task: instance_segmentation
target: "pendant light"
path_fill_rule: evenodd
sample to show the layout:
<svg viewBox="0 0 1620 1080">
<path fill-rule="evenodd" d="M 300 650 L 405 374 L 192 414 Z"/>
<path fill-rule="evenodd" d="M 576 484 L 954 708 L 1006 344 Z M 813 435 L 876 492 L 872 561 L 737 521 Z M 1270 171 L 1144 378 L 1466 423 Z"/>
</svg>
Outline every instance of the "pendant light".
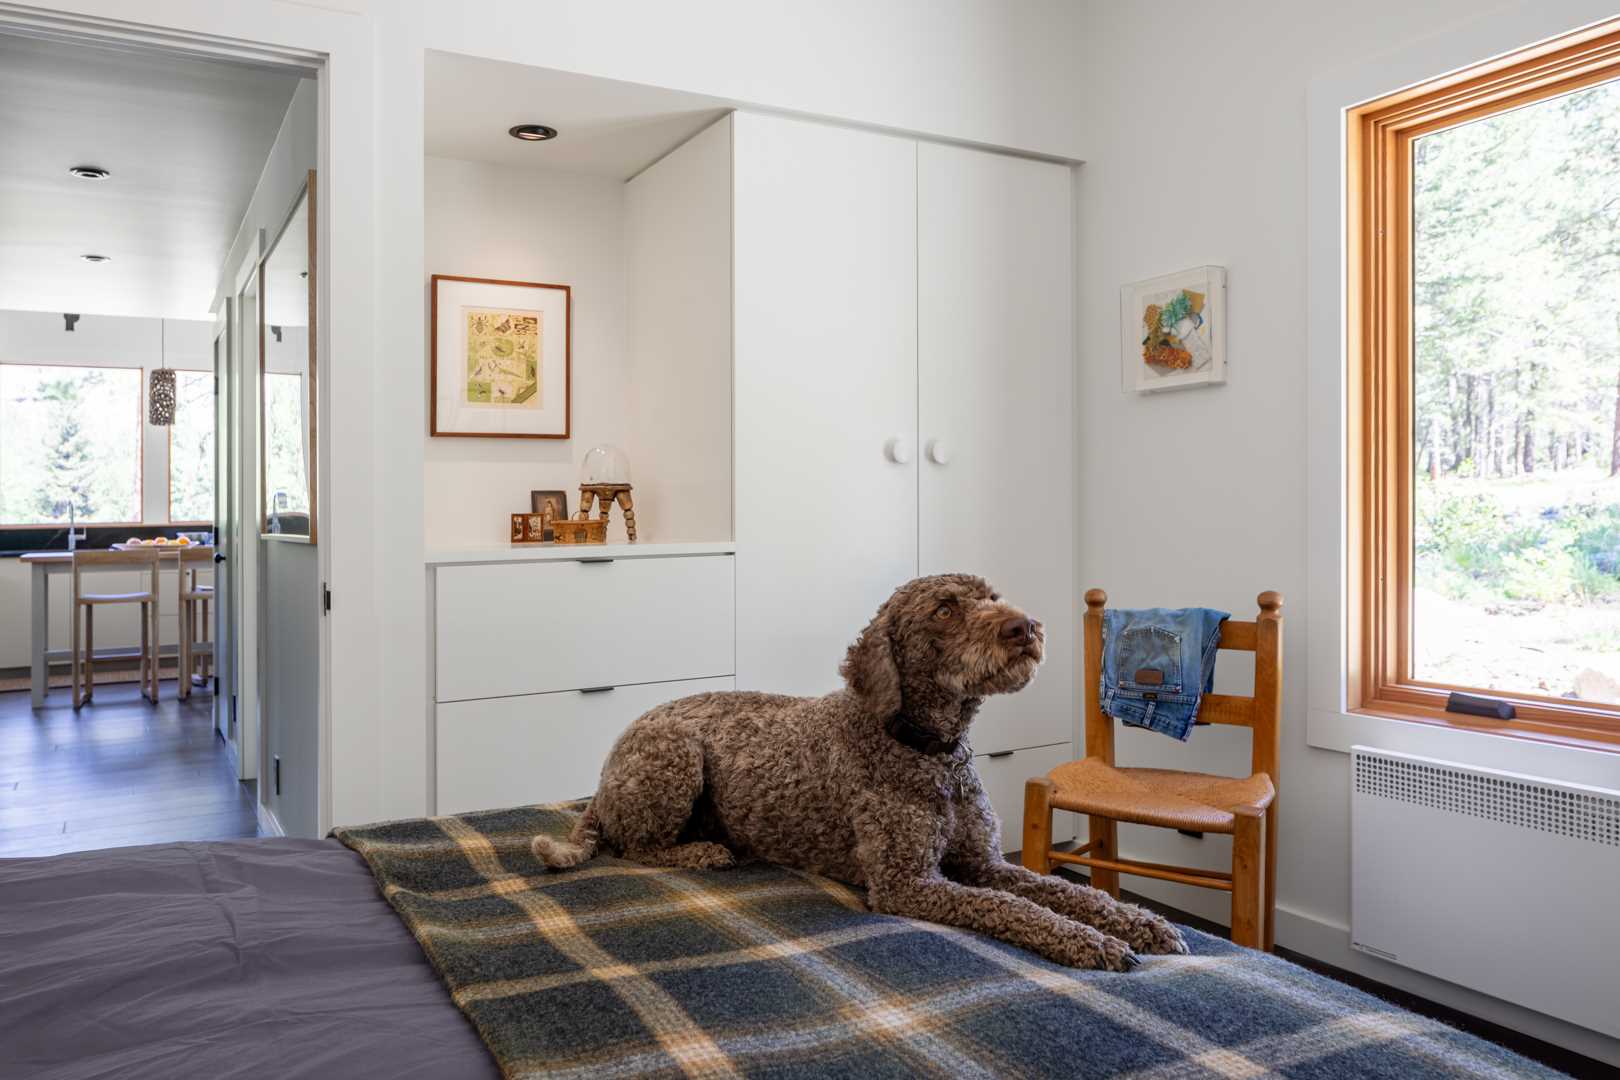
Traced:
<svg viewBox="0 0 1620 1080">
<path fill-rule="evenodd" d="M 166 321 L 160 319 L 160 366 L 151 372 L 149 391 L 149 423 L 155 426 L 169 426 L 173 423 L 176 400 L 176 378 L 175 371 L 166 367 Z"/>
</svg>

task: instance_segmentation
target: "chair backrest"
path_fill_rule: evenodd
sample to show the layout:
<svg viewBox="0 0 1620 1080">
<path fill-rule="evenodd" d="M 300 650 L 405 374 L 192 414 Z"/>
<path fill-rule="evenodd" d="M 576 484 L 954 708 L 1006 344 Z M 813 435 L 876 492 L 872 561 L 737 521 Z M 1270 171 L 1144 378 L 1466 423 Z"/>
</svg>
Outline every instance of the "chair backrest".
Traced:
<svg viewBox="0 0 1620 1080">
<path fill-rule="evenodd" d="M 72 589 L 75 600 L 80 593 L 80 573 L 82 568 L 88 566 L 126 566 L 133 570 L 146 571 L 149 575 L 148 590 L 156 591 L 156 575 L 161 552 L 154 548 L 143 548 L 136 550 L 77 550 L 73 552 Z"/>
<path fill-rule="evenodd" d="M 182 563 L 203 562 L 212 562 L 215 549 L 211 546 L 187 546 L 178 549 L 179 558 Z"/>
<path fill-rule="evenodd" d="M 1282 595 L 1268 590 L 1257 597 L 1259 613 L 1255 621 L 1226 620 L 1222 625 L 1220 649 L 1255 653 L 1254 689 L 1251 695 L 1204 694 L 1199 709 L 1199 721 L 1247 727 L 1252 731 L 1252 772 L 1266 772 L 1276 783 L 1280 752 L 1280 726 L 1282 663 Z M 1100 693 L 1103 647 L 1103 614 L 1108 598 L 1101 588 L 1087 591 L 1084 621 L 1084 728 L 1086 755 L 1114 765 L 1114 720 L 1101 710 Z"/>
</svg>

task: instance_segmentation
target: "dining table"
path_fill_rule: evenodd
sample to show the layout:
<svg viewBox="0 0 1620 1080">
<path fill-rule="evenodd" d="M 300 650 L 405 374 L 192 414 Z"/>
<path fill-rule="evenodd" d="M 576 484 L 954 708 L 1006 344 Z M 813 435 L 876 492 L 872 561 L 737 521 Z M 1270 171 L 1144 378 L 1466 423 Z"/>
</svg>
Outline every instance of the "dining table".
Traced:
<svg viewBox="0 0 1620 1080">
<path fill-rule="evenodd" d="M 45 704 L 50 663 L 72 660 L 72 649 L 49 649 L 50 577 L 72 572 L 74 552 L 69 550 L 31 552 L 21 555 L 18 560 L 31 568 L 30 690 L 32 708 L 41 708 Z M 201 545 L 141 545 L 160 552 L 159 578 L 171 570 L 180 573 L 180 552 L 198 549 L 212 553 L 212 548 Z M 138 650 L 128 647 L 97 648 L 93 656 L 96 661 L 139 657 Z M 82 573 L 131 572 L 128 565 L 105 565 L 87 564 L 80 569 Z M 133 550 L 131 544 L 119 543 L 110 546 L 115 550 Z"/>
</svg>

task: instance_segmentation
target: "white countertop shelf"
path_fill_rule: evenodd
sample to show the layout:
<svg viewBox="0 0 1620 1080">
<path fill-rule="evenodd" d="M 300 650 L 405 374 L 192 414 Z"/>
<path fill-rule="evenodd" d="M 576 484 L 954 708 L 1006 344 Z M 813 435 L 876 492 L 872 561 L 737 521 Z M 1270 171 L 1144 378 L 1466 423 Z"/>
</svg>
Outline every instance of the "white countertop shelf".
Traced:
<svg viewBox="0 0 1620 1080">
<path fill-rule="evenodd" d="M 427 566 L 548 561 L 575 561 L 583 559 L 620 559 L 735 554 L 734 540 L 715 541 L 659 542 L 597 544 L 530 544 L 518 545 L 496 544 L 428 550 L 425 560 Z"/>
</svg>

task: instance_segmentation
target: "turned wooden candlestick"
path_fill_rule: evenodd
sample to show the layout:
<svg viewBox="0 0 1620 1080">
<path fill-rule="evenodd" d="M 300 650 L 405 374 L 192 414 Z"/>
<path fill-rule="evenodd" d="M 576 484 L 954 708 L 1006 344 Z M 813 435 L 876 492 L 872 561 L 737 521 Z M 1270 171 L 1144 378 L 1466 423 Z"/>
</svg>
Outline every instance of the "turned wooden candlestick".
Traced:
<svg viewBox="0 0 1620 1080">
<path fill-rule="evenodd" d="M 630 484 L 582 484 L 578 517 L 587 518 L 594 498 L 599 508 L 599 518 L 604 524 L 608 521 L 611 507 L 615 501 L 623 511 L 628 540 L 633 543 L 637 538 L 636 524 Z"/>
</svg>

